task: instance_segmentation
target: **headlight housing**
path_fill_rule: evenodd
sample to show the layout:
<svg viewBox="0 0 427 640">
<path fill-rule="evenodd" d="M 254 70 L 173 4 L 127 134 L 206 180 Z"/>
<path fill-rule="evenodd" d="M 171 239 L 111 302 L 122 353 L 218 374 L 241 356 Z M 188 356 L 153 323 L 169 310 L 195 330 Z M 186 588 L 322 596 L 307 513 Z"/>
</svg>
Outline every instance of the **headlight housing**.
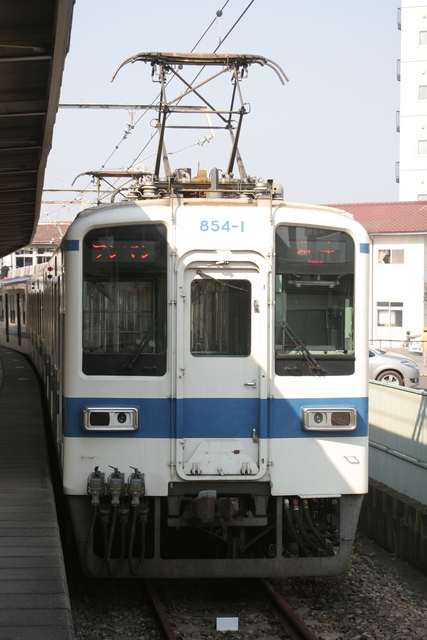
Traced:
<svg viewBox="0 0 427 640">
<path fill-rule="evenodd" d="M 307 431 L 351 431 L 356 429 L 357 423 L 357 410 L 353 407 L 306 407 L 302 409 L 303 429 Z"/>
</svg>

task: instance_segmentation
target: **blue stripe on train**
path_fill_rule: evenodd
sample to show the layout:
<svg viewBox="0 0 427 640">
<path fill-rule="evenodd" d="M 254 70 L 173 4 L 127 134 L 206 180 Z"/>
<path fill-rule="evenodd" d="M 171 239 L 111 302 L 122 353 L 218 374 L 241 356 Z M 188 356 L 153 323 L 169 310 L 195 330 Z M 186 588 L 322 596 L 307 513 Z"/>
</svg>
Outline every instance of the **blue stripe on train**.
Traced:
<svg viewBox="0 0 427 640">
<path fill-rule="evenodd" d="M 278 399 L 266 400 L 248 399 L 192 399 L 178 400 L 166 399 L 64 398 L 64 436 L 69 437 L 160 438 L 251 438 L 253 428 L 261 438 L 285 438 L 362 437 L 368 435 L 368 398 Z M 301 425 L 301 408 L 311 406 L 345 406 L 356 407 L 358 414 L 356 430 L 349 432 L 342 431 L 310 432 L 303 431 Z M 83 407 L 127 407 L 139 407 L 139 429 L 134 432 L 97 432 L 83 430 Z"/>
</svg>

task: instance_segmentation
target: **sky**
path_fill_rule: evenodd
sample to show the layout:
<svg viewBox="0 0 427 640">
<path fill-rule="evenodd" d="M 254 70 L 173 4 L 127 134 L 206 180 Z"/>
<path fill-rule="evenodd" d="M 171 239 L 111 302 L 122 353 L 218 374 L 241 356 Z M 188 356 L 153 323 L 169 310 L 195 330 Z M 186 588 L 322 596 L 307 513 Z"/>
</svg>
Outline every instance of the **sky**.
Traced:
<svg viewBox="0 0 427 640">
<path fill-rule="evenodd" d="M 64 70 L 60 103 L 131 104 L 149 104 L 156 101 L 159 85 L 152 82 L 150 67 L 142 62 L 126 65 L 111 83 L 111 78 L 122 61 L 140 52 L 161 51 L 189 52 L 213 23 L 194 51 L 255 54 L 274 60 L 285 72 L 290 81 L 283 86 L 271 69 L 253 64 L 241 85 L 244 101 L 250 105 L 250 112 L 244 118 L 239 147 L 248 175 L 275 179 L 283 184 L 286 201 L 331 204 L 357 202 L 393 201 L 398 199 L 398 186 L 395 181 L 395 164 L 399 159 L 399 135 L 396 131 L 396 113 L 399 109 L 399 83 L 396 78 L 396 61 L 400 56 L 400 32 L 397 27 L 398 0 L 230 0 L 208 1 L 204 0 L 76 0 L 69 51 Z M 90 170 L 127 168 L 138 158 L 149 171 L 154 165 L 155 141 L 149 144 L 156 112 L 117 110 L 60 109 L 57 115 L 52 146 L 45 175 L 45 189 L 68 189 L 77 175 Z M 221 131 L 202 147 L 198 142 L 208 131 L 171 132 L 166 139 L 172 169 L 190 167 L 194 176 L 199 166 L 208 172 L 215 166 L 225 171 L 230 151 L 230 138 Z M 229 108 L 230 77 L 223 77 L 210 94 L 220 107 Z M 52 218 L 65 219 L 73 208 L 57 204 L 45 204 L 43 210 Z M 44 191 L 43 201 L 57 203 L 79 197 L 76 193 Z M 73 188 L 93 188 L 86 176 L 78 179 Z M 130 134 L 123 140 L 129 121 L 136 125 Z M 176 96 L 181 89 L 170 84 L 170 92 Z M 80 198 L 88 203 L 94 195 L 87 193 Z"/>
</svg>

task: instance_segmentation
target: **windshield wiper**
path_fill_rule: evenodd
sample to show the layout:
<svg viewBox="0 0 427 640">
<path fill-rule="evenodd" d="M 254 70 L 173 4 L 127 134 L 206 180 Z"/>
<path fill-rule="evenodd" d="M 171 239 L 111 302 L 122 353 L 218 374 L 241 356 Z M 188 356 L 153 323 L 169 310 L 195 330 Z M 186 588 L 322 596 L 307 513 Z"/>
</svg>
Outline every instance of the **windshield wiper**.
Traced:
<svg viewBox="0 0 427 640">
<path fill-rule="evenodd" d="M 164 322 L 164 318 L 157 318 L 157 319 L 150 328 L 143 336 L 140 342 L 134 351 L 128 359 L 124 364 L 120 366 L 120 370 L 131 370 L 139 357 L 149 343 L 152 338 L 156 333 L 158 328 Z"/>
<path fill-rule="evenodd" d="M 280 321 L 283 331 L 288 335 L 293 345 L 303 354 L 307 361 L 311 372 L 314 375 L 325 375 L 326 371 L 322 368 L 306 346 L 301 340 L 292 328 L 287 321 Z"/>
</svg>

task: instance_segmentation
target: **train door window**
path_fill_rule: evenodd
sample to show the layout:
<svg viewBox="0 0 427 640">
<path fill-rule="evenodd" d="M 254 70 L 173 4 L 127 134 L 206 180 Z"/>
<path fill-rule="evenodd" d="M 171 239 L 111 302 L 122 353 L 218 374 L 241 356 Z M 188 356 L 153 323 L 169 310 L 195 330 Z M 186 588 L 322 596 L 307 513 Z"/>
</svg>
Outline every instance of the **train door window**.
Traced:
<svg viewBox="0 0 427 640">
<path fill-rule="evenodd" d="M 6 341 L 9 342 L 9 295 L 5 293 L 5 322 L 6 328 L 5 326 L 6 332 Z"/>
<path fill-rule="evenodd" d="M 3 301 L 3 297 L 4 296 L 0 295 L 0 320 L 3 321 L 4 321 L 4 314 Z"/>
<path fill-rule="evenodd" d="M 210 278 L 206 279 L 194 279 L 191 284 L 191 323 L 190 350 L 193 356 L 250 356 L 251 330 L 251 283 L 246 280 L 235 280 L 231 283 L 225 280 Z"/>
<path fill-rule="evenodd" d="M 16 319 L 15 306 L 15 295 L 12 293 L 9 297 L 10 320 L 10 324 L 15 323 Z"/>
<path fill-rule="evenodd" d="M 16 297 L 16 313 L 17 331 L 17 335 L 18 345 L 21 346 L 22 337 L 21 326 L 21 313 L 20 298 L 20 294 L 18 293 Z"/>
<path fill-rule="evenodd" d="M 83 372 L 88 375 L 124 375 L 157 376 L 166 373 L 166 334 L 167 290 L 166 275 L 167 253 L 166 228 L 162 225 L 145 224 L 146 225 L 118 226 L 95 229 L 87 234 L 84 239 L 83 312 Z"/>
<path fill-rule="evenodd" d="M 347 233 L 329 229 L 280 225 L 276 232 L 275 335 L 276 374 L 281 375 L 310 375 L 321 370 L 328 375 L 351 375 L 354 371 L 354 243 Z"/>
</svg>

